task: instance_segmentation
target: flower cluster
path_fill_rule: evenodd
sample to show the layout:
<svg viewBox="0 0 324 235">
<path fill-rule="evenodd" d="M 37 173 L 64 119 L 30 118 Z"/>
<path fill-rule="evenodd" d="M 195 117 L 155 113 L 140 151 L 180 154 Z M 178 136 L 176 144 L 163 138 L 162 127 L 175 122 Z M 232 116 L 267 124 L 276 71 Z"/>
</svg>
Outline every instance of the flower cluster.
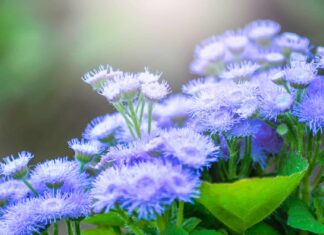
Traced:
<svg viewBox="0 0 324 235">
<path fill-rule="evenodd" d="M 293 33 L 280 33 L 280 24 L 270 20 L 257 20 L 240 29 L 228 31 L 220 35 L 211 37 L 199 44 L 196 48 L 190 70 L 201 77 L 183 85 L 181 93 L 168 97 L 170 90 L 168 83 L 161 79 L 161 73 L 151 73 L 147 68 L 141 73 L 131 73 L 113 69 L 110 65 L 100 67 L 85 74 L 82 79 L 107 100 L 118 112 L 97 117 L 86 126 L 81 139 L 74 138 L 68 142 L 68 147 L 74 151 L 74 160 L 64 157 L 45 161 L 29 168 L 34 155 L 26 151 L 5 158 L 0 165 L 0 234 L 46 234 L 50 225 L 58 235 L 58 221 L 66 221 L 69 235 L 73 234 L 70 223 L 75 223 L 75 231 L 79 235 L 80 223 L 85 217 L 103 213 L 116 213 L 123 222 L 122 234 L 144 234 L 146 227 L 155 232 L 146 234 L 162 234 L 167 222 L 173 223 L 177 214 L 176 223 L 178 227 L 183 226 L 183 203 L 194 203 L 194 199 L 200 197 L 200 187 L 203 180 L 214 182 L 227 182 L 251 176 L 262 176 L 269 171 L 276 171 L 282 162 L 280 158 L 288 152 L 296 152 L 307 157 L 313 170 L 320 154 L 321 134 L 324 127 L 324 80 L 319 71 L 324 68 L 324 47 L 317 48 L 316 56 L 312 54 L 309 39 Z M 303 145 L 307 138 L 307 150 Z M 309 199 L 306 191 L 304 201 Z"/>
</svg>

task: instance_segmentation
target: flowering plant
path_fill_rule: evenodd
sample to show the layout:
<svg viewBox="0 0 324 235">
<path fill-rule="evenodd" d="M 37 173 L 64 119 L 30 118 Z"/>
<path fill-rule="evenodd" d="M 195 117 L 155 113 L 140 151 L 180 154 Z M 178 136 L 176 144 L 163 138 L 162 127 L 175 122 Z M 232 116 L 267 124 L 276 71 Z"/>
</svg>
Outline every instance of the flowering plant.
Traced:
<svg viewBox="0 0 324 235">
<path fill-rule="evenodd" d="M 2 178 L 0 186 L 0 234 L 49 234 L 52 230 L 55 235 L 62 233 L 59 224 L 66 223 L 64 234 L 117 234 L 206 235 L 229 234 L 324 234 L 324 190 L 323 186 L 324 152 L 321 148 L 322 132 L 324 125 L 324 79 L 321 75 L 324 64 L 324 47 L 319 47 L 314 51 L 308 39 L 293 33 L 280 33 L 280 24 L 270 20 L 257 20 L 240 29 L 213 36 L 199 44 L 195 50 L 191 71 L 201 77 L 182 86 L 182 93 L 167 97 L 171 91 L 168 83 L 161 79 L 161 74 L 149 72 L 129 73 L 116 70 L 109 66 L 102 66 L 84 75 L 82 79 L 107 100 L 116 109 L 116 113 L 103 115 L 92 120 L 85 129 L 81 139 L 75 138 L 68 142 L 68 146 L 75 152 L 74 161 L 64 157 L 46 161 L 30 169 L 29 164 L 34 154 L 25 151 L 4 159 L 0 166 Z"/>
</svg>

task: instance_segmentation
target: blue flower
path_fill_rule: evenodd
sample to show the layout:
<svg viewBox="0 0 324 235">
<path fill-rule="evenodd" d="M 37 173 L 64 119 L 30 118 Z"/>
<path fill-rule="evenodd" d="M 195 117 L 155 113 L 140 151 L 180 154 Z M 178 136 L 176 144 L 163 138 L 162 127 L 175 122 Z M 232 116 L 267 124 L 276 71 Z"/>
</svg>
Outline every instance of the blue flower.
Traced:
<svg viewBox="0 0 324 235">
<path fill-rule="evenodd" d="M 83 81 L 91 85 L 96 90 L 101 88 L 104 83 L 110 79 L 112 79 L 116 76 L 118 76 L 122 75 L 123 72 L 118 70 L 114 71 L 112 67 L 108 65 L 105 66 L 101 65 L 100 65 L 98 69 L 95 69 L 91 71 L 86 73 L 82 78 Z"/>
<path fill-rule="evenodd" d="M 16 202 L 25 198 L 26 198 L 30 191 L 22 181 L 10 179 L 9 180 L 1 182 L 0 185 L 0 207 L 2 207 L 8 204 L 16 203 Z"/>
<path fill-rule="evenodd" d="M 166 97 L 170 92 L 170 88 L 167 82 L 165 80 L 160 83 L 157 82 L 145 83 L 141 85 L 141 91 L 147 99 L 153 101 L 157 101 L 162 99 Z"/>
<path fill-rule="evenodd" d="M 220 78 L 228 80 L 232 80 L 236 82 L 239 82 L 246 81 L 250 80 L 252 75 L 260 68 L 260 65 L 250 61 L 244 61 L 240 63 L 235 63 L 228 65 L 227 70 L 220 74 Z"/>
<path fill-rule="evenodd" d="M 317 93 L 320 93 L 324 91 L 324 78 L 323 76 L 319 76 L 311 82 L 307 89 L 307 94 L 310 95 Z"/>
<path fill-rule="evenodd" d="M 95 140 L 81 140 L 81 141 L 76 138 L 74 138 L 68 142 L 69 147 L 74 150 L 76 160 L 77 160 L 82 163 L 85 164 L 89 162 L 93 159 L 93 157 L 98 155 L 102 153 L 107 147 L 107 145 Z"/>
<path fill-rule="evenodd" d="M 243 137 L 254 136 L 260 131 L 262 122 L 260 120 L 256 119 L 251 119 L 253 120 L 243 120 L 234 125 L 230 131 L 227 134 L 228 137 Z"/>
<path fill-rule="evenodd" d="M 85 189 L 87 184 L 86 176 L 84 173 L 80 173 L 80 169 L 79 164 L 75 161 L 70 161 L 66 158 L 57 158 L 57 159 L 45 161 L 45 162 L 37 165 L 31 174 L 30 181 L 37 191 L 39 192 L 58 190 L 58 189 L 62 192 L 67 192 L 80 191 Z"/>
<path fill-rule="evenodd" d="M 109 168 L 100 174 L 95 181 L 91 193 L 94 200 L 94 210 L 98 212 L 104 210 L 106 213 L 118 203 L 124 209 L 131 213 L 136 210 L 138 218 L 142 218 L 147 220 L 152 219 L 158 214 L 162 214 L 165 210 L 166 206 L 171 204 L 173 200 L 179 200 L 191 202 L 192 198 L 197 197 L 199 193 L 197 189 L 200 183 L 199 179 L 190 172 L 185 170 L 180 167 L 167 162 L 158 161 L 146 162 L 140 163 L 130 166 L 126 166 L 118 168 Z"/>
<path fill-rule="evenodd" d="M 8 177 L 11 176 L 16 179 L 20 179 L 25 177 L 28 173 L 28 164 L 29 162 L 33 157 L 32 153 L 24 151 L 18 153 L 18 157 L 16 158 L 12 155 L 7 157 L 4 159 L 4 163 L 0 163 L 0 173 L 3 175 Z"/>
<path fill-rule="evenodd" d="M 168 131 L 161 134 L 161 136 L 165 142 L 165 149 L 164 153 L 168 159 L 170 157 L 176 159 L 177 162 L 187 167 L 194 169 L 202 169 L 203 167 L 207 167 L 213 162 L 217 161 L 218 157 L 218 147 L 215 146 L 209 137 L 199 134 L 188 128 L 184 128 L 180 129 L 171 129 Z"/>
<path fill-rule="evenodd" d="M 297 116 L 299 121 L 304 123 L 310 128 L 314 135 L 319 131 L 321 132 L 323 127 L 324 127 L 324 93 L 322 92 L 323 93 L 318 93 L 310 94 L 305 96 L 300 104 L 297 104 L 293 110 L 293 114 Z"/>
<path fill-rule="evenodd" d="M 290 67 L 285 70 L 285 80 L 290 83 L 292 87 L 299 88 L 303 88 L 307 86 L 312 81 L 316 78 L 317 69 L 317 65 L 315 63 L 311 62 L 312 63 L 307 63 L 304 61 L 294 61 L 296 62 L 292 63 Z"/>
<path fill-rule="evenodd" d="M 283 33 L 275 39 L 275 42 L 280 49 L 285 53 L 297 52 L 301 52 L 305 53 L 309 52 L 310 42 L 308 38 L 299 36 L 299 35 L 294 33 L 288 32 L 284 32 L 286 33 Z"/>
<path fill-rule="evenodd" d="M 222 60 L 226 52 L 226 48 L 222 41 L 221 42 L 220 38 L 214 37 L 210 37 L 198 45 L 195 50 L 195 56 L 200 59 L 202 60 L 213 61 L 217 61 Z"/>
<path fill-rule="evenodd" d="M 242 30 L 238 30 L 236 31 L 228 31 L 224 33 L 221 37 L 223 41 L 226 46 L 232 53 L 237 55 L 238 54 L 242 53 L 247 46 L 248 46 L 249 42 L 248 38 L 246 34 L 246 31 Z"/>
<path fill-rule="evenodd" d="M 216 79 L 212 77 L 205 77 L 207 78 L 203 78 L 195 79 L 190 81 L 186 84 L 182 86 L 182 89 L 183 93 L 190 95 L 196 95 L 200 93 L 201 92 L 208 90 L 212 87 L 217 86 Z"/>
<path fill-rule="evenodd" d="M 89 123 L 84 131 L 82 137 L 88 140 L 100 140 L 104 142 L 109 141 L 114 138 L 113 136 L 119 128 L 120 129 L 124 122 L 121 115 L 119 113 L 115 113 L 113 114 L 109 114 L 98 117 L 94 119 Z"/>
<path fill-rule="evenodd" d="M 246 27 L 247 34 L 250 39 L 261 45 L 269 43 L 269 42 L 273 37 L 279 33 L 281 28 L 279 24 L 277 22 L 270 20 L 257 20 L 248 24 Z"/>
</svg>

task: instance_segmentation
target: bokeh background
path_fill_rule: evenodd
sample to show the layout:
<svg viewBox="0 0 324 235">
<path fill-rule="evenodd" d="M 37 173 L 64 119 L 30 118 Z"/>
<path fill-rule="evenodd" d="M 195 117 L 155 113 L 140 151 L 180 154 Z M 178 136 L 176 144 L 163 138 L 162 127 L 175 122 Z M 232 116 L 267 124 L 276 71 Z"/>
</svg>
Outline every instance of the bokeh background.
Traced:
<svg viewBox="0 0 324 235">
<path fill-rule="evenodd" d="M 92 91 L 91 87 L 82 82 L 80 78 L 84 73 L 100 64 L 111 64 L 113 67 L 128 71 L 141 71 L 147 66 L 152 71 L 163 72 L 163 78 L 169 81 L 174 92 L 179 91 L 181 84 L 193 78 L 188 69 L 195 44 L 213 34 L 219 34 L 228 29 L 242 27 L 250 21 L 257 19 L 272 19 L 280 22 L 284 31 L 291 31 L 309 37 L 314 45 L 324 45 L 324 1 L 320 0 L 175 0 L 61 0 L 50 1 L 36 0 L 30 1 L 0 0 L 0 158 L 26 149 L 36 154 L 36 160 L 72 154 L 66 143 L 69 139 L 80 136 L 85 126 L 92 118 L 113 111 L 105 99 Z"/>
</svg>

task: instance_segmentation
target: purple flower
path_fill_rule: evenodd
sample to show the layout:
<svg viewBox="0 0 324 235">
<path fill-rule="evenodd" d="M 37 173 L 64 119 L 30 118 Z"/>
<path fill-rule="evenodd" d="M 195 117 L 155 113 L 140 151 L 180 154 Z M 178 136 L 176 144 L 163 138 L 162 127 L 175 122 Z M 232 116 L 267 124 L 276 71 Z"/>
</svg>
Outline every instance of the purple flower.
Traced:
<svg viewBox="0 0 324 235">
<path fill-rule="evenodd" d="M 226 51 L 225 45 L 223 43 L 220 39 L 221 38 L 214 37 L 212 37 L 207 39 L 198 45 L 195 50 L 195 56 L 200 59 L 210 61 L 218 61 L 222 59 L 223 59 L 224 56 Z"/>
<path fill-rule="evenodd" d="M 25 177 L 28 173 L 28 164 L 29 162 L 33 157 L 32 153 L 24 151 L 18 153 L 18 157 L 16 158 L 12 155 L 5 158 L 4 159 L 4 163 L 0 163 L 0 173 L 3 175 L 8 177 L 11 176 L 16 179 L 20 179 Z"/>
<path fill-rule="evenodd" d="M 25 198 L 26 198 L 30 191 L 23 182 L 22 182 L 18 180 L 14 180 L 10 179 L 11 180 L 4 181 L 0 183 L 0 207 L 2 207 L 8 204 L 16 203 L 16 202 Z"/>
<path fill-rule="evenodd" d="M 269 42 L 274 36 L 280 32 L 280 26 L 277 22 L 270 20 L 257 20 L 250 23 L 246 26 L 247 34 L 250 39 L 256 42 L 261 45 L 269 43 Z"/>
<path fill-rule="evenodd" d="M 232 128 L 227 134 L 228 137 L 243 137 L 254 136 L 260 131 L 262 122 L 260 120 L 256 119 L 251 119 L 253 120 L 243 120 L 235 124 Z"/>
<path fill-rule="evenodd" d="M 285 53 L 294 51 L 298 52 L 302 52 L 306 53 L 309 51 L 310 41 L 306 37 L 302 37 L 294 33 L 286 32 L 284 33 L 283 33 L 275 39 L 275 42 L 280 49 Z"/>
<path fill-rule="evenodd" d="M 119 113 L 115 113 L 113 114 L 109 114 L 98 117 L 94 119 L 89 123 L 84 131 L 82 137 L 88 140 L 100 140 L 104 142 L 109 141 L 114 138 L 113 136 L 116 132 L 124 123 L 124 121 L 122 117 Z"/>
<path fill-rule="evenodd" d="M 149 83 L 154 83 L 158 82 L 162 74 L 160 73 L 161 74 L 156 74 L 150 73 L 148 69 L 146 68 L 145 67 L 145 72 L 139 73 L 138 76 L 138 81 L 139 79 L 140 83 L 144 84 Z"/>
<path fill-rule="evenodd" d="M 228 31 L 223 34 L 225 35 L 222 35 L 222 39 L 227 48 L 234 54 L 238 54 L 242 53 L 249 43 L 249 41 L 245 31 L 243 30 L 239 30 L 235 31 Z"/>
<path fill-rule="evenodd" d="M 200 183 L 199 179 L 190 172 L 183 169 L 179 166 L 167 162 L 159 161 L 152 162 L 144 162 L 129 166 L 109 168 L 100 174 L 95 181 L 91 192 L 94 202 L 93 209 L 98 212 L 103 211 L 107 212 L 118 203 L 124 209 L 131 213 L 136 210 L 138 218 L 142 218 L 147 220 L 152 219 L 158 214 L 162 214 L 165 210 L 166 206 L 170 205 L 175 200 L 179 200 L 191 202 L 192 198 L 197 197 L 198 193 L 197 187 Z"/>
<path fill-rule="evenodd" d="M 57 158 L 59 159 L 49 160 L 43 163 L 37 165 L 33 171 L 32 170 L 30 181 L 37 191 L 40 192 L 58 190 L 58 189 L 62 192 L 67 192 L 80 191 L 86 188 L 87 182 L 85 173 L 80 173 L 80 168 L 79 164 L 75 161 L 70 161 L 66 158 Z"/>
<path fill-rule="evenodd" d="M 200 93 L 201 92 L 211 89 L 211 87 L 217 86 L 217 84 L 215 78 L 211 77 L 207 77 L 205 78 L 201 78 L 189 81 L 188 83 L 182 86 L 182 89 L 183 93 L 190 95 L 196 95 Z"/>
<path fill-rule="evenodd" d="M 301 103 L 296 105 L 293 111 L 293 114 L 297 116 L 299 121 L 304 123 L 310 128 L 314 135 L 319 131 L 321 132 L 323 127 L 324 127 L 324 105 L 323 107 L 324 99 L 324 94 L 322 93 L 315 93 L 313 94 L 309 94 L 304 97 Z"/>
<path fill-rule="evenodd" d="M 324 78 L 323 76 L 319 76 L 311 82 L 307 89 L 307 94 L 310 95 L 317 93 L 322 93 L 324 90 Z"/>
<path fill-rule="evenodd" d="M 141 91 L 147 99 L 153 101 L 157 101 L 162 99 L 166 97 L 170 92 L 170 88 L 167 82 L 166 81 L 162 81 L 161 83 L 156 82 L 146 83 L 142 84 L 141 89 Z"/>
<path fill-rule="evenodd" d="M 179 163 L 190 168 L 199 170 L 204 167 L 208 167 L 211 163 L 217 161 L 218 157 L 218 147 L 215 146 L 209 137 L 199 134 L 188 128 L 183 128 L 181 129 L 172 129 L 168 131 L 161 134 L 161 136 L 165 142 L 165 154 L 168 159 L 170 157 L 175 159 Z"/>
<path fill-rule="evenodd" d="M 301 61 L 297 62 L 297 61 L 293 63 L 292 62 L 291 67 L 290 67 L 285 70 L 285 80 L 290 83 L 292 87 L 299 88 L 303 88 L 307 86 L 312 81 L 316 78 L 317 68 L 317 67 L 313 62 L 309 63 L 303 62 L 305 61 Z"/>
<path fill-rule="evenodd" d="M 235 63 L 228 65 L 227 70 L 225 70 L 221 75 L 220 73 L 220 78 L 228 80 L 232 80 L 236 82 L 248 81 L 251 77 L 260 67 L 259 65 L 250 61 L 244 61 L 240 63 Z"/>
</svg>

